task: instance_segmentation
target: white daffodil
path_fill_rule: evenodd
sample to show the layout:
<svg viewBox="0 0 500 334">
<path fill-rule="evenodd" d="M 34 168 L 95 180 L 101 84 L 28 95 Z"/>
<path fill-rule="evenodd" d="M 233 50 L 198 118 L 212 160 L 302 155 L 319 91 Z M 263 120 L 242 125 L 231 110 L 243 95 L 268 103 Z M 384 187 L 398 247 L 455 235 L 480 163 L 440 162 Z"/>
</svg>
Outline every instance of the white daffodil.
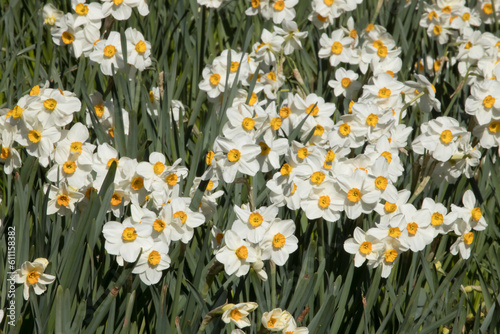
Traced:
<svg viewBox="0 0 500 334">
<path fill-rule="evenodd" d="M 152 229 L 152 225 L 142 224 L 134 224 L 131 217 L 127 218 L 121 223 L 114 221 L 107 222 L 103 227 L 103 234 L 106 240 L 105 243 L 105 248 L 108 253 L 114 255 L 119 255 L 127 262 L 132 263 L 136 261 L 142 248 L 143 250 L 151 248 L 153 244 L 153 241 L 151 237 Z"/>
<path fill-rule="evenodd" d="M 477 231 L 481 231 L 487 228 L 487 223 L 483 215 L 480 207 L 475 205 L 476 203 L 476 199 L 473 192 L 469 188 L 464 194 L 462 199 L 463 207 L 459 207 L 453 204 L 452 203 L 451 208 L 452 212 L 456 213 L 458 217 L 462 219 L 466 223 L 468 227 L 468 232 L 472 229 Z M 461 230 L 455 227 L 455 234 L 462 235 L 465 230 Z"/>
<path fill-rule="evenodd" d="M 271 259 L 277 266 L 283 266 L 289 258 L 289 254 L 293 253 L 298 247 L 298 238 L 294 235 L 295 229 L 295 224 L 293 220 L 283 220 L 276 218 L 270 225 L 263 237 L 260 243 L 260 247 L 262 248 L 262 259 L 264 260 Z"/>
<path fill-rule="evenodd" d="M 274 332 L 283 330 L 289 323 L 293 317 L 288 311 L 279 308 L 271 310 L 270 312 L 265 312 L 262 316 L 261 322 L 264 327 L 270 331 Z"/>
<path fill-rule="evenodd" d="M 226 323 L 234 323 L 238 328 L 242 328 L 246 327 L 251 326 L 251 322 L 248 318 L 249 313 L 255 310 L 258 306 L 258 304 L 254 302 L 244 302 L 246 303 L 233 304 L 229 304 L 223 307 L 224 312 L 221 317 L 222 321 Z"/>
<path fill-rule="evenodd" d="M 49 262 L 46 258 L 39 258 L 31 262 L 27 261 L 22 264 L 21 269 L 16 270 L 13 275 L 16 283 L 20 284 L 24 284 L 23 291 L 23 296 L 25 300 L 29 300 L 29 288 L 33 287 L 35 294 L 40 295 L 47 290 L 46 285 L 53 283 L 55 279 L 55 276 L 44 273 L 45 270 Z"/>
<path fill-rule="evenodd" d="M 261 150 L 260 146 L 256 145 L 245 137 L 237 137 L 232 140 L 222 137 L 218 137 L 215 142 L 214 145 L 216 151 L 215 156 L 217 163 L 217 170 L 225 182 L 230 183 L 234 182 L 234 180 L 238 171 L 244 174 L 252 176 L 256 174 L 259 170 L 259 163 L 255 158 L 260 154 Z"/>
<path fill-rule="evenodd" d="M 39 158 L 39 164 L 46 168 L 49 164 L 49 157 L 54 147 L 54 143 L 60 139 L 61 135 L 60 129 L 56 128 L 55 126 L 45 127 L 39 121 L 35 121 L 33 124 L 26 127 L 21 128 L 15 139 L 20 144 L 26 147 L 27 153 L 32 156 Z"/>
<path fill-rule="evenodd" d="M 43 10 L 43 14 L 44 24 L 49 25 L 51 29 L 53 28 L 60 19 L 64 16 L 64 12 L 60 10 L 59 10 L 53 5 L 49 3 L 44 5 Z"/>
<path fill-rule="evenodd" d="M 354 230 L 353 238 L 347 239 L 344 243 L 344 250 L 348 253 L 355 254 L 354 263 L 356 267 L 360 267 L 366 260 L 376 260 L 378 256 L 376 253 L 383 249 L 384 245 L 381 241 L 373 236 L 366 233 L 358 227 Z"/>
<path fill-rule="evenodd" d="M 104 17 L 111 15 L 117 20 L 126 20 L 130 17 L 132 12 L 132 8 L 136 7 L 140 4 L 140 0 L 102 0 L 103 2 L 102 6 L 102 10 Z"/>
<path fill-rule="evenodd" d="M 283 37 L 285 40 L 283 47 L 284 53 L 286 55 L 292 54 L 294 50 L 302 50 L 302 44 L 300 40 L 305 38 L 308 36 L 308 32 L 300 32 L 296 22 L 289 20 L 285 20 L 281 23 L 283 28 L 276 26 L 274 28 L 274 32 Z"/>
<path fill-rule="evenodd" d="M 242 238 L 247 240 L 252 243 L 260 243 L 270 224 L 276 217 L 278 213 L 278 206 L 261 207 L 254 211 L 253 212 L 245 208 L 241 208 L 235 205 L 234 210 L 238 218 L 238 219 L 234 221 L 231 229 L 235 232 Z"/>
<path fill-rule="evenodd" d="M 422 209 L 418 210 L 411 204 L 405 204 L 400 208 L 403 216 L 402 225 L 406 224 L 406 228 L 401 228 L 401 235 L 413 252 L 417 252 L 422 250 L 433 241 L 435 234 L 434 230 L 431 226 L 431 221 L 432 213 L 427 209 Z"/>
<path fill-rule="evenodd" d="M 47 206 L 47 214 L 59 213 L 61 215 L 71 215 L 75 210 L 75 205 L 83 199 L 84 194 L 80 193 L 77 188 L 69 186 L 64 182 L 59 183 L 59 188 L 52 185 L 45 185 L 45 193 L 49 187 L 49 200 Z"/>
<path fill-rule="evenodd" d="M 348 218 L 351 219 L 356 219 L 363 213 L 369 213 L 373 211 L 377 204 L 380 198 L 380 192 L 373 189 L 374 178 L 368 175 L 365 171 L 358 169 L 351 176 L 343 175 L 339 175 L 337 178 L 339 184 L 342 191 L 342 197 L 344 200 L 344 209 Z"/>
<path fill-rule="evenodd" d="M 168 244 L 161 242 L 155 242 L 150 249 L 144 250 L 138 260 L 136 265 L 132 271 L 135 274 L 139 274 L 141 281 L 147 285 L 151 285 L 155 284 L 159 282 L 162 276 L 162 271 L 170 267 L 171 260 L 168 254 Z"/>
<path fill-rule="evenodd" d="M 95 46 L 94 51 L 89 54 L 89 59 L 101 65 L 100 66 L 101 72 L 106 75 L 110 76 L 118 70 L 124 67 L 120 33 L 113 31 L 108 36 L 107 40 L 100 40 L 96 42 Z M 107 4 L 103 4 L 103 8 L 104 6 Z"/>
<path fill-rule="evenodd" d="M 144 71 L 146 67 L 150 67 L 152 63 L 150 55 L 151 55 L 151 42 L 146 41 L 142 33 L 137 30 L 133 28 L 127 28 L 125 32 L 127 43 L 127 60 L 128 64 L 132 65 L 140 71 Z"/>
<path fill-rule="evenodd" d="M 350 46 L 350 45 L 354 40 L 350 37 L 346 37 L 344 32 L 342 29 L 338 29 L 333 31 L 330 38 L 327 34 L 322 34 L 320 41 L 321 48 L 318 53 L 319 58 L 329 58 L 330 65 L 334 67 L 342 63 L 349 63 L 352 52 Z"/>
<path fill-rule="evenodd" d="M 328 85 L 334 89 L 335 96 L 339 96 L 342 95 L 347 98 L 351 99 L 353 95 L 358 92 L 362 85 L 358 80 L 359 75 L 351 70 L 346 70 L 342 68 L 338 68 L 335 73 L 335 80 L 328 81 Z"/>
<path fill-rule="evenodd" d="M 182 231 L 182 235 L 180 240 L 184 243 L 188 243 L 192 239 L 194 232 L 194 228 L 201 226 L 205 222 L 205 218 L 203 214 L 198 212 L 194 212 L 189 209 L 189 206 L 191 202 L 191 198 L 178 197 L 171 200 L 172 211 L 173 213 L 172 217 L 173 219 L 172 224 L 178 226 Z"/>
<path fill-rule="evenodd" d="M 224 264 L 224 269 L 227 274 L 230 275 L 234 274 L 239 277 L 247 274 L 250 268 L 250 264 L 256 261 L 256 252 L 254 248 L 250 246 L 250 244 L 239 237 L 235 232 L 229 230 L 224 233 L 224 246 L 216 253 L 216 258 L 220 263 Z"/>
</svg>

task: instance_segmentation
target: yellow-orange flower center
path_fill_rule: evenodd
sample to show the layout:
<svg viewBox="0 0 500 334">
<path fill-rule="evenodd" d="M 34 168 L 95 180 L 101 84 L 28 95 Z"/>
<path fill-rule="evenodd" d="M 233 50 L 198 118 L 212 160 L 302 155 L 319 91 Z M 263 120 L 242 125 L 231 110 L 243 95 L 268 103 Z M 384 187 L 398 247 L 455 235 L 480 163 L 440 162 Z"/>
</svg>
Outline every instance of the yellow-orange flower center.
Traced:
<svg viewBox="0 0 500 334">
<path fill-rule="evenodd" d="M 348 200 L 354 203 L 359 201 L 360 200 L 362 196 L 360 190 L 357 188 L 353 188 L 349 190 L 347 194 L 347 198 Z"/>
<path fill-rule="evenodd" d="M 242 246 L 237 249 L 236 249 L 235 253 L 239 259 L 246 259 L 248 256 L 248 250 L 246 246 Z"/>
<path fill-rule="evenodd" d="M 364 241 L 360 246 L 359 249 L 361 253 L 367 255 L 371 253 L 372 251 L 372 243 L 368 241 Z"/>
<path fill-rule="evenodd" d="M 264 220 L 261 214 L 257 212 L 254 212 L 250 214 L 248 220 L 251 226 L 252 225 L 253 227 L 257 227 L 261 225 Z"/>
<path fill-rule="evenodd" d="M 155 250 L 152 250 L 148 256 L 148 263 L 152 266 L 158 265 L 159 264 L 161 260 L 161 256 L 159 252 Z"/>
<path fill-rule="evenodd" d="M 284 235 L 280 233 L 278 233 L 274 235 L 272 242 L 274 248 L 280 248 L 284 246 L 286 242 L 286 239 Z"/>
<path fill-rule="evenodd" d="M 134 227 L 128 227 L 124 229 L 122 233 L 122 239 L 125 241 L 134 241 L 137 237 L 137 233 Z"/>
</svg>

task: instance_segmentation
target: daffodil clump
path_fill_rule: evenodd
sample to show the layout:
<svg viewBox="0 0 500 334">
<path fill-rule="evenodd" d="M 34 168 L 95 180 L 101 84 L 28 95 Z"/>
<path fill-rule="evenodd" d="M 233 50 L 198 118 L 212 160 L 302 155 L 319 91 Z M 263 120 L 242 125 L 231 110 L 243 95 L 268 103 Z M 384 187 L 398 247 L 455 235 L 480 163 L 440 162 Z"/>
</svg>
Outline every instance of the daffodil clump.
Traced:
<svg viewBox="0 0 500 334">
<path fill-rule="evenodd" d="M 197 99 L 219 124 L 215 139 L 194 155 L 203 157 L 199 166 L 188 165 L 187 158 L 144 146 L 141 154 L 127 156 L 117 149 L 116 132 L 126 137 L 151 120 L 149 135 L 155 135 L 162 116 L 171 119 L 169 131 L 176 135 L 190 121 L 196 141 L 208 139 L 198 129 L 207 117 L 190 114 L 194 108 L 178 100 L 164 101 L 165 84 L 146 88 L 149 93 L 141 107 L 141 123 L 133 119 L 140 111 L 125 108 L 119 99 L 99 83 L 86 101 L 79 92 L 54 81 L 39 82 L 8 107 L 0 110 L 1 165 L 4 174 L 14 176 L 30 156 L 43 170 L 40 186 L 46 199 L 46 214 L 70 219 L 88 208 L 93 199 L 111 189 L 105 224 L 98 229 L 101 244 L 119 267 L 126 267 L 139 277 L 142 287 L 159 284 L 194 238 L 207 239 L 212 266 L 204 275 L 244 281 L 257 277 L 252 285 L 276 278 L 276 270 L 286 270 L 288 261 L 305 249 L 303 222 L 340 226 L 345 234 L 335 252 L 354 255 L 353 266 L 381 267 L 380 276 L 386 279 L 405 252 L 420 252 L 446 234 L 454 238 L 448 251 L 466 260 L 472 256 L 477 235 L 488 227 L 482 199 L 473 182 L 478 172 L 496 174 L 495 170 L 482 170 L 485 154 L 498 159 L 500 150 L 500 37 L 479 29 L 495 24 L 500 11 L 500 1 L 479 0 L 474 9 L 466 6 L 465 0 L 441 0 L 420 4 L 424 12 L 419 23 L 424 34 L 443 51 L 442 56 L 425 57 L 410 68 L 403 68 L 405 54 L 390 31 L 380 24 L 356 22 L 353 16 L 341 22 L 363 2 L 352 0 L 313 0 L 305 20 L 296 20 L 298 0 L 245 0 L 245 17 L 266 23 L 251 45 L 220 44 L 208 60 L 202 58 L 197 79 L 185 90 L 196 88 L 201 92 Z M 134 14 L 145 18 L 150 11 L 147 0 L 104 0 L 100 2 L 71 1 L 73 11 L 66 13 L 47 3 L 41 13 L 57 52 L 67 52 L 106 77 L 110 88 L 116 75 L 125 75 L 131 81 L 150 74 L 156 60 L 151 43 L 134 27 L 112 30 L 114 20 L 125 23 Z M 254 311 L 270 310 L 262 313 L 260 331 L 303 334 L 310 331 L 288 311 L 254 302 L 226 303 L 203 319 L 203 327 L 218 316 L 234 334 L 245 333 L 242 328 L 256 326 Z M 14 274 L 16 284 L 23 284 L 23 299 L 29 299 L 31 287 L 37 296 L 58 278 L 45 272 L 49 261 L 40 257 L 33 262 L 26 261 Z M 450 107 L 439 98 L 443 71 L 455 68 L 463 85 L 471 90 L 459 113 L 450 113 Z M 438 202 L 437 196 L 419 196 L 425 188 L 440 191 L 443 184 L 455 184 L 468 178 L 473 186 L 459 194 L 462 203 Z M 324 87 L 318 89 L 298 70 L 301 53 L 309 53 L 323 68 Z M 230 6 L 229 0 L 198 0 L 200 16 Z M 406 183 L 410 174 L 418 176 L 414 185 Z M 207 278 L 207 290 L 195 297 L 203 300 L 211 284 Z M 181 255 L 170 251 L 180 243 Z M 275 290 L 265 294 L 276 299 Z M 184 181 L 192 176 L 188 187 Z"/>
</svg>

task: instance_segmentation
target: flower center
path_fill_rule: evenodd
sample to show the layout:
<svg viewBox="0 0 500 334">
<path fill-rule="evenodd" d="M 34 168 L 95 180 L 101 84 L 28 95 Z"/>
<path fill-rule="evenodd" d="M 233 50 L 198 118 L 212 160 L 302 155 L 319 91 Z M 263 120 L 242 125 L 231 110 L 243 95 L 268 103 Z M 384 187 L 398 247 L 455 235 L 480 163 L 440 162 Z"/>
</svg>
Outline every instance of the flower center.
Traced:
<svg viewBox="0 0 500 334">
<path fill-rule="evenodd" d="M 260 155 L 264 155 L 265 156 L 269 154 L 271 150 L 271 149 L 267 144 L 263 142 L 259 142 L 259 145 L 261 149 Z"/>
<path fill-rule="evenodd" d="M 317 136 L 321 136 L 324 132 L 324 127 L 319 124 L 318 123 L 315 127 L 315 129 L 313 135 Z"/>
<path fill-rule="evenodd" d="M 495 133 L 497 133 L 500 129 L 500 122 L 498 121 L 494 121 L 492 122 L 491 122 L 488 128 L 490 132 Z"/>
<path fill-rule="evenodd" d="M 379 120 L 377 115 L 372 113 L 366 118 L 366 122 L 369 126 L 374 127 L 377 125 L 378 121 Z"/>
<path fill-rule="evenodd" d="M 336 41 L 337 42 L 334 42 L 331 48 L 331 52 L 336 55 L 342 54 L 343 46 L 340 42 Z"/>
<path fill-rule="evenodd" d="M 241 156 L 241 155 L 240 151 L 236 149 L 231 149 L 227 154 L 228 160 L 231 162 L 238 162 L 240 160 Z"/>
<path fill-rule="evenodd" d="M 242 122 L 242 126 L 245 130 L 249 131 L 253 129 L 255 125 L 255 121 L 253 118 L 245 117 Z"/>
<path fill-rule="evenodd" d="M 388 52 L 388 51 L 386 46 L 384 46 L 380 47 L 377 51 L 377 55 L 382 58 L 387 56 Z"/>
<path fill-rule="evenodd" d="M 65 31 L 64 33 L 63 31 L 61 38 L 64 44 L 68 45 L 72 43 L 75 39 L 74 35 L 71 33 L 67 31 Z"/>
<path fill-rule="evenodd" d="M 408 222 L 407 227 L 408 233 L 412 235 L 416 235 L 418 228 L 419 227 L 417 223 L 413 222 L 409 223 Z"/>
<path fill-rule="evenodd" d="M 351 131 L 350 126 L 349 124 L 345 123 L 341 125 L 340 124 L 339 131 L 341 134 L 341 135 L 345 136 L 349 135 Z"/>
<path fill-rule="evenodd" d="M 52 111 L 56 108 L 57 104 L 57 102 L 56 100 L 51 98 L 52 99 L 48 99 L 43 102 L 44 107 L 49 110 Z"/>
<path fill-rule="evenodd" d="M 142 53 L 146 52 L 147 48 L 147 47 L 146 43 L 142 40 L 141 40 L 135 45 L 135 49 L 138 53 Z"/>
<path fill-rule="evenodd" d="M 153 224 L 153 229 L 158 232 L 164 231 L 162 230 L 165 229 L 166 225 L 166 223 L 162 220 L 158 218 L 158 219 L 155 220 Z"/>
<path fill-rule="evenodd" d="M 387 163 L 391 163 L 392 159 L 392 154 L 390 152 L 386 151 L 385 150 L 382 154 L 381 152 L 381 156 L 382 156 L 389 162 Z"/>
<path fill-rule="evenodd" d="M 174 213 L 173 218 L 179 218 L 182 224 L 186 223 L 187 219 L 187 216 L 184 211 L 178 211 Z"/>
<path fill-rule="evenodd" d="M 284 118 L 288 118 L 291 113 L 291 109 L 290 108 L 285 106 L 280 109 L 280 117 L 286 119 Z"/>
<path fill-rule="evenodd" d="M 297 152 L 297 157 L 301 159 L 305 159 L 309 154 L 310 152 L 306 149 L 308 148 L 300 148 Z"/>
<path fill-rule="evenodd" d="M 346 77 L 341 80 L 341 85 L 345 88 L 349 87 L 351 83 L 351 79 Z"/>
<path fill-rule="evenodd" d="M 378 176 L 375 180 L 375 185 L 378 189 L 382 190 L 386 189 L 386 188 L 388 184 L 388 180 L 386 178 L 382 176 Z"/>
<path fill-rule="evenodd" d="M 485 14 L 489 15 L 493 12 L 493 8 L 492 4 L 488 3 L 483 6 L 483 9 L 482 9 Z"/>
<path fill-rule="evenodd" d="M 388 234 L 390 237 L 397 238 L 401 236 L 401 232 L 399 228 L 400 227 L 396 227 L 392 228 L 389 228 L 389 230 Z"/>
<path fill-rule="evenodd" d="M 263 218 L 261 214 L 257 212 L 252 212 L 254 213 L 251 213 L 248 219 L 249 223 L 254 227 L 257 227 L 261 225 L 263 221 Z"/>
<path fill-rule="evenodd" d="M 274 5 L 274 9 L 277 11 L 281 11 L 285 8 L 285 4 L 283 0 L 279 0 L 277 1 L 276 1 Z"/>
<path fill-rule="evenodd" d="M 394 249 L 389 249 L 384 253 L 384 257 L 386 262 L 391 263 L 395 260 L 398 254 L 396 250 Z"/>
<path fill-rule="evenodd" d="M 441 133 L 440 138 L 440 139 L 442 143 L 446 144 L 452 141 L 453 137 L 452 132 L 449 130 L 445 130 Z"/>
<path fill-rule="evenodd" d="M 360 200 L 362 196 L 360 190 L 357 188 L 351 188 L 347 194 L 347 198 L 350 199 L 348 200 L 354 203 L 359 201 Z"/>
<path fill-rule="evenodd" d="M 443 215 L 441 213 L 437 212 L 434 212 L 431 218 L 431 224 L 435 226 L 441 225 L 443 222 Z"/>
<path fill-rule="evenodd" d="M 166 181 L 170 186 L 174 186 L 176 183 L 177 185 L 178 177 L 176 173 L 172 173 L 174 174 L 170 174 L 166 177 Z"/>
<path fill-rule="evenodd" d="M 238 70 L 239 66 L 239 62 L 231 62 L 230 69 L 231 72 L 236 72 Z"/>
<path fill-rule="evenodd" d="M 378 95 L 381 98 L 389 98 L 391 94 L 391 90 L 388 88 L 384 87 L 379 90 Z"/>
<path fill-rule="evenodd" d="M 132 179 L 131 186 L 133 190 L 137 191 L 143 188 L 144 182 L 143 183 L 143 178 L 139 176 L 138 176 Z"/>
<path fill-rule="evenodd" d="M 210 80 L 211 85 L 216 86 L 220 82 L 221 76 L 218 74 L 216 73 L 211 75 L 209 80 Z"/>
<path fill-rule="evenodd" d="M 282 121 L 280 117 L 276 117 L 272 119 L 270 123 L 272 129 L 276 131 L 277 130 L 281 127 Z"/>
<path fill-rule="evenodd" d="M 73 161 L 66 161 L 62 166 L 64 173 L 69 174 L 73 174 L 75 171 L 77 167 L 76 163 Z"/>
<path fill-rule="evenodd" d="M 224 236 L 224 234 L 222 233 L 218 233 L 216 236 L 216 240 L 219 245 L 222 244 L 222 240 Z"/>
<path fill-rule="evenodd" d="M 38 143 L 41 139 L 41 133 L 38 131 L 34 130 L 30 130 L 28 134 L 28 139 L 33 143 Z"/>
<path fill-rule="evenodd" d="M 3 146 L 1 150 L 0 157 L 2 159 L 7 159 L 10 155 L 10 148 L 8 147 Z"/>
<path fill-rule="evenodd" d="M 439 25 L 435 25 L 433 29 L 433 33 L 436 35 L 437 35 L 441 34 L 442 30 L 442 27 Z"/>
<path fill-rule="evenodd" d="M 248 105 L 252 106 L 256 103 L 258 99 L 256 93 L 252 93 L 250 99 L 248 103 Z"/>
<path fill-rule="evenodd" d="M 384 208 L 386 212 L 391 213 L 395 212 L 397 209 L 397 205 L 394 203 L 387 202 L 384 204 Z"/>
<path fill-rule="evenodd" d="M 495 102 L 495 98 L 490 95 L 487 95 L 483 100 L 483 106 L 486 108 L 492 108 Z"/>
<path fill-rule="evenodd" d="M 324 0 L 325 5 L 330 6 L 334 3 L 334 0 Z"/>
<path fill-rule="evenodd" d="M 268 320 L 267 325 L 267 326 L 272 328 L 273 326 L 274 328 L 276 321 L 277 323 L 278 318 L 272 317 Z"/>
<path fill-rule="evenodd" d="M 160 175 L 163 171 L 165 169 L 165 165 L 163 163 L 158 161 L 153 166 L 153 170 L 156 175 Z"/>
<path fill-rule="evenodd" d="M 254 8 L 258 8 L 260 4 L 260 0 L 252 0 L 251 2 L 251 6 Z"/>
<path fill-rule="evenodd" d="M 321 196 L 318 201 L 318 205 L 322 208 L 324 209 L 328 207 L 330 205 L 331 201 L 328 195 L 324 195 L 326 196 Z"/>
<path fill-rule="evenodd" d="M 84 16 L 82 15 L 87 15 L 89 10 L 87 5 L 86 5 L 83 3 L 78 3 L 75 8 L 75 12 L 79 15 Z"/>
<path fill-rule="evenodd" d="M 293 168 L 288 164 L 286 163 L 281 167 L 280 172 L 282 176 L 284 176 L 289 175 L 292 171 Z"/>
<path fill-rule="evenodd" d="M 278 233 L 273 237 L 273 241 L 272 241 L 274 249 L 275 248 L 280 248 L 284 246 L 286 241 L 286 239 L 284 235 L 280 233 Z"/>
<path fill-rule="evenodd" d="M 325 178 L 325 174 L 319 171 L 317 171 L 312 174 L 310 178 L 311 182 L 317 184 L 317 185 L 321 184 L 324 180 Z"/>
<path fill-rule="evenodd" d="M 318 114 L 319 110 L 319 109 L 316 104 L 312 104 L 308 106 L 306 110 L 306 113 L 311 115 L 312 116 L 316 116 Z"/>
<path fill-rule="evenodd" d="M 17 105 L 13 108 L 12 112 L 12 116 L 15 120 L 16 119 L 20 118 L 23 114 L 24 109 L 23 109 Z"/>
<path fill-rule="evenodd" d="M 38 282 L 39 278 L 39 273 L 36 271 L 32 271 L 27 275 L 27 279 L 28 283 L 32 285 Z"/>
<path fill-rule="evenodd" d="M 241 312 L 236 308 L 232 310 L 230 314 L 231 318 L 235 320 L 235 321 L 239 321 L 239 320 L 242 316 Z"/>
<path fill-rule="evenodd" d="M 105 110 L 103 105 L 99 104 L 94 106 L 95 114 L 96 112 L 97 117 L 102 117 L 102 114 L 103 116 Z"/>
<path fill-rule="evenodd" d="M 104 56 L 109 58 L 114 56 L 116 52 L 116 50 L 115 46 L 111 45 L 107 45 L 104 49 Z"/>
<path fill-rule="evenodd" d="M 124 229 L 122 233 L 122 237 L 124 241 L 133 241 L 135 240 L 137 236 L 137 232 L 136 232 L 134 227 L 128 227 Z"/>
<path fill-rule="evenodd" d="M 114 192 L 112 196 L 111 201 L 110 200 L 111 205 L 115 206 L 119 205 L 122 201 L 122 198 L 118 193 Z"/>
<path fill-rule="evenodd" d="M 364 241 L 360 246 L 359 249 L 361 253 L 366 255 L 371 253 L 372 251 L 372 243 L 368 241 Z"/>
<path fill-rule="evenodd" d="M 57 204 L 61 206 L 65 206 L 65 207 L 69 205 L 69 197 L 66 195 L 62 194 L 57 197 Z"/>
<path fill-rule="evenodd" d="M 113 3 L 118 6 L 119 5 L 124 1 L 122 0 L 113 0 Z"/>
<path fill-rule="evenodd" d="M 82 151 L 82 143 L 80 142 L 72 142 L 70 146 L 70 148 L 71 152 L 76 153 L 81 153 Z"/>
<path fill-rule="evenodd" d="M 248 251 L 246 246 L 242 246 L 237 249 L 236 249 L 235 253 L 239 259 L 246 259 L 248 256 Z"/>
<path fill-rule="evenodd" d="M 474 237 L 474 236 L 473 232 L 468 232 L 470 233 L 466 233 L 463 238 L 464 238 L 464 243 L 468 245 L 472 244 Z"/>
<path fill-rule="evenodd" d="M 211 165 L 212 161 L 212 160 L 214 157 L 215 153 L 213 151 L 209 151 L 206 156 L 206 163 L 207 165 Z"/>
<path fill-rule="evenodd" d="M 151 266 L 155 266 L 159 264 L 161 260 L 161 256 L 159 252 L 155 250 L 152 250 L 148 256 L 148 262 Z"/>
<path fill-rule="evenodd" d="M 481 209 L 478 207 L 477 207 L 473 209 L 472 208 L 471 213 L 472 217 L 475 221 L 479 221 L 480 220 L 482 216 Z"/>
</svg>

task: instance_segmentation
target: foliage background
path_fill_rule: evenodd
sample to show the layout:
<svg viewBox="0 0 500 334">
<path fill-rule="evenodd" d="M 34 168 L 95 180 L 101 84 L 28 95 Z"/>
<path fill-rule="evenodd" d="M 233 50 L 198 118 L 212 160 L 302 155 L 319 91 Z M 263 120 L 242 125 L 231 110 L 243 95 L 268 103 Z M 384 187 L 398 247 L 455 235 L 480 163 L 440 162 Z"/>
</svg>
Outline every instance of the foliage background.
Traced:
<svg viewBox="0 0 500 334">
<path fill-rule="evenodd" d="M 500 318 L 500 250 L 499 243 L 500 169 L 495 150 L 485 152 L 482 165 L 473 179 L 462 178 L 455 185 L 428 183 L 412 203 L 418 206 L 424 197 L 431 197 L 449 207 L 453 203 L 460 205 L 463 192 L 469 188 L 473 190 L 489 225 L 486 231 L 476 234 L 472 256 L 465 262 L 447 251 L 455 238 L 443 235 L 421 253 L 406 252 L 399 260 L 388 279 L 380 279 L 380 269 L 354 268 L 353 258 L 343 250 L 343 243 L 357 226 L 367 229 L 373 225 L 374 214 L 352 221 L 346 219 L 333 223 L 307 220 L 301 211 L 280 210 L 280 217 L 295 219 L 300 246 L 284 267 L 267 266 L 270 280 L 261 283 L 254 272 L 240 278 L 217 272 L 210 245 L 210 227 L 228 228 L 234 219 L 233 205 L 247 202 L 252 195 L 257 206 L 268 204 L 265 175 L 257 174 L 250 190 L 242 183 L 229 184 L 212 221 L 195 230 L 195 236 L 189 245 L 174 243 L 170 252 L 172 263 L 157 286 L 147 287 L 131 271 L 131 266 L 121 267 L 104 251 L 103 224 L 112 218 L 106 213 L 113 190 L 110 186 L 113 175 L 109 175 L 99 194 L 92 196 L 89 209 L 66 218 L 46 215 L 47 198 L 43 191 L 46 170 L 38 166 L 35 159 L 23 153 L 23 167 L 14 175 L 0 174 L 0 187 L 2 194 L 0 240 L 0 308 L 7 304 L 6 232 L 9 225 L 16 228 L 16 265 L 44 256 L 51 262 L 46 271 L 58 277 L 42 296 L 31 295 L 28 302 L 23 301 L 21 284 L 16 289 L 17 326 L 10 327 L 5 318 L 0 329 L 7 333 L 144 333 L 161 332 L 196 333 L 206 313 L 227 302 L 256 301 L 260 306 L 251 316 L 251 334 L 259 331 L 261 314 L 275 307 L 286 309 L 313 333 L 386 333 L 434 333 L 438 331 L 498 333 Z M 190 173 L 183 183 L 186 197 L 195 176 L 200 176 L 206 168 L 204 158 L 225 121 L 224 113 L 217 114 L 198 87 L 202 69 L 225 48 L 248 50 L 257 41 L 263 28 L 272 29 L 272 22 L 265 22 L 259 17 L 245 17 L 248 1 L 232 0 L 217 11 L 199 7 L 195 0 L 150 1 L 150 15 L 142 19 L 135 10 L 130 20 L 112 23 L 112 29 L 122 32 L 129 26 L 137 28 L 152 45 L 153 66 L 130 81 L 123 72 L 109 79 L 85 58 L 74 59 L 68 51 L 53 44 L 41 16 L 42 3 L 36 0 L 0 0 L 0 108 L 10 108 L 35 85 L 50 80 L 51 86 L 74 91 L 84 104 L 76 120 L 84 122 L 90 94 L 99 91 L 113 97 L 116 111 L 126 107 L 130 116 L 130 136 L 125 136 L 119 120 L 115 132 L 115 146 L 120 155 L 145 160 L 152 151 L 162 151 L 171 163 L 181 156 Z M 362 2 L 354 12 L 341 16 L 338 24 L 345 26 L 348 16 L 353 15 L 359 31 L 372 21 L 386 27 L 402 50 L 403 69 L 399 74 L 399 81 L 410 80 L 415 62 L 428 55 L 444 56 L 443 48 L 429 40 L 418 22 L 424 6 L 418 0 L 405 7 L 406 1 Z M 309 1 L 299 1 L 296 20 L 300 29 L 310 32 L 303 49 L 292 56 L 305 82 L 304 89 L 336 102 L 342 112 L 348 101 L 336 100 L 327 84 L 333 73 L 327 61 L 317 58 L 320 32 L 306 20 L 311 7 Z M 460 86 L 461 79 L 455 68 L 444 69 L 435 85 L 438 97 L 451 116 L 467 124 L 470 117 L 463 111 L 468 89 Z M 397 186 L 415 191 L 425 174 L 418 167 L 416 157 L 411 152 L 404 163 L 408 170 Z M 145 111 L 149 103 L 148 91 L 162 83 L 164 91 L 161 116 L 157 119 L 150 118 Z M 180 99 L 187 108 L 186 118 L 180 127 L 172 127 L 169 112 L 171 99 Z M 411 108 L 405 124 L 414 127 L 413 138 L 418 134 L 419 125 L 430 117 Z M 227 326 L 219 319 L 215 319 L 206 326 L 206 333 L 221 333 Z M 289 65 L 285 63 L 288 85 L 292 88 L 297 85 Z M 71 1 L 57 1 L 53 5 L 66 12 L 71 10 Z M 225 93 L 223 107 L 230 105 L 234 90 Z M 480 29 L 498 34 L 497 25 Z M 102 136 L 102 129 L 97 128 L 96 137 Z M 456 51 L 453 46 L 447 50 L 449 55 Z"/>
</svg>

